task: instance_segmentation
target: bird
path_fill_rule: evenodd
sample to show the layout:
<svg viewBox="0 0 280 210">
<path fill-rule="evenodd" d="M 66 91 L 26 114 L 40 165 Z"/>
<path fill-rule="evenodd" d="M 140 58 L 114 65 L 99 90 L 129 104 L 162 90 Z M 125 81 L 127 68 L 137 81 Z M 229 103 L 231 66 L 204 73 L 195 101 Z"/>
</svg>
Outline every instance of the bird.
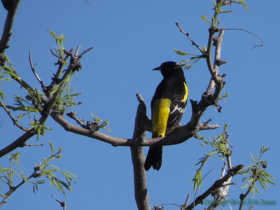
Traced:
<svg viewBox="0 0 280 210">
<path fill-rule="evenodd" d="M 172 61 L 162 63 L 159 67 L 152 69 L 155 70 L 160 70 L 163 78 L 156 90 L 151 102 L 152 118 L 152 138 L 159 137 L 164 137 L 172 133 L 178 125 L 182 117 L 185 110 L 187 104 L 188 94 L 188 89 L 187 85 L 182 68 L 177 63 Z M 144 166 L 145 170 L 148 171 L 152 165 L 155 170 L 160 170 L 162 163 L 162 158 L 163 146 L 150 146 Z"/>
</svg>

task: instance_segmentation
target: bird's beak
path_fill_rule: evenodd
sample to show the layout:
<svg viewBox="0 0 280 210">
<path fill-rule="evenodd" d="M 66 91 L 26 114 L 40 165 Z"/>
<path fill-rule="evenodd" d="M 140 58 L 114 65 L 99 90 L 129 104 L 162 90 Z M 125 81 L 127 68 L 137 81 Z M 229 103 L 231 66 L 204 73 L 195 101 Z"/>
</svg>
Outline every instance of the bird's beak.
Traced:
<svg viewBox="0 0 280 210">
<path fill-rule="evenodd" d="M 157 67 L 151 70 L 161 70 L 161 66 Z"/>
</svg>

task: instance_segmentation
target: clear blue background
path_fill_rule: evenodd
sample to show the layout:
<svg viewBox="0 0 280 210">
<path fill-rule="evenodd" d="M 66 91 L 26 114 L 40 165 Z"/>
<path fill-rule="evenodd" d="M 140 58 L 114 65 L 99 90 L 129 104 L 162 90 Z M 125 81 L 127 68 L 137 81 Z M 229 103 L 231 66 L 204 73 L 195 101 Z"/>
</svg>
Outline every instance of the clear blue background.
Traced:
<svg viewBox="0 0 280 210">
<path fill-rule="evenodd" d="M 162 78 L 161 73 L 150 71 L 166 60 L 180 61 L 187 58 L 175 54 L 174 48 L 196 54 L 200 53 L 178 29 L 174 22 L 179 22 L 182 28 L 202 47 L 207 45 L 209 25 L 199 17 L 204 14 L 210 19 L 213 14 L 213 5 L 211 0 L 193 1 L 188 0 L 172 1 L 164 0 L 142 1 L 114 0 L 89 1 L 93 6 L 84 1 L 38 1 L 30 0 L 21 2 L 19 7 L 7 53 L 19 75 L 33 87 L 40 87 L 30 69 L 28 58 L 29 51 L 32 51 L 33 61 L 37 72 L 46 85 L 50 83 L 50 78 L 57 68 L 54 64 L 58 60 L 49 53 L 55 46 L 55 41 L 46 31 L 51 30 L 59 35 L 63 33 L 66 37 L 65 45 L 66 49 L 82 45 L 82 51 L 91 47 L 95 48 L 81 59 L 83 68 L 74 79 L 72 84 L 76 92 L 84 92 L 77 100 L 83 102 L 83 106 L 77 106 L 72 110 L 78 112 L 77 117 L 89 120 L 91 112 L 103 120 L 109 119 L 112 137 L 131 138 L 133 134 L 135 116 L 138 103 L 135 94 L 140 93 L 144 98 L 148 107 L 155 90 Z M 234 9 L 233 13 L 220 15 L 221 22 L 220 27 L 246 29 L 260 36 L 264 42 L 263 47 L 252 50 L 253 46 L 261 42 L 255 37 L 242 31 L 226 31 L 224 39 L 221 58 L 229 63 L 220 67 L 220 73 L 227 73 L 224 93 L 229 92 L 230 97 L 220 104 L 223 108 L 220 114 L 210 106 L 203 116 L 202 121 L 213 118 L 212 124 L 218 124 L 222 127 L 217 130 L 199 132 L 207 139 L 219 134 L 224 124 L 228 122 L 229 141 L 233 146 L 232 165 L 242 164 L 247 165 L 251 164 L 250 152 L 254 155 L 259 154 L 262 145 L 272 148 L 262 159 L 269 161 L 267 171 L 274 176 L 277 184 L 279 179 L 279 100 L 279 52 L 280 44 L 279 12 L 280 2 L 274 1 L 247 0 L 247 4 L 251 12 L 246 11 L 242 5 L 235 5 L 228 9 Z M 37 164 L 52 154 L 47 142 L 52 141 L 56 149 L 63 147 L 62 160 L 52 163 L 78 176 L 72 193 L 68 192 L 66 198 L 54 188 L 49 188 L 49 182 L 39 187 L 39 192 L 33 193 L 31 184 L 25 184 L 12 195 L 1 209 L 61 209 L 59 205 L 51 196 L 52 194 L 67 203 L 67 209 L 136 209 L 134 197 L 132 161 L 129 147 L 115 147 L 97 140 L 73 134 L 67 132 L 50 118 L 45 125 L 54 129 L 40 139 L 39 143 L 43 143 L 45 147 L 28 147 L 15 150 L 21 152 L 20 161 L 27 177 L 33 172 L 33 162 Z M 164 148 L 163 165 L 160 171 L 147 171 L 148 190 L 151 206 L 167 203 L 183 204 L 189 192 L 194 199 L 193 183 L 189 183 L 198 168 L 195 164 L 204 154 L 212 151 L 211 147 L 203 148 L 194 137 L 181 144 Z M 189 88 L 189 99 L 200 100 L 202 92 L 206 90 L 210 77 L 205 61 L 201 60 L 191 70 L 184 72 Z M 1 108 L 0 119 L 2 125 L 0 132 L 0 148 L 7 146 L 23 133 L 13 125 L 9 117 Z M 214 181 L 220 177 L 223 161 L 215 156 L 207 164 L 202 171 L 203 175 L 215 168 L 203 181 L 203 185 L 196 194 L 199 195 L 209 188 Z M 276 205 L 256 205 L 254 209 L 279 209 L 279 185 L 269 185 L 268 192 L 259 187 L 263 195 L 255 194 L 255 199 L 274 200 Z M 13 93 L 25 97 L 25 92 L 16 82 L 2 82 L 1 87 L 7 98 L 4 103 L 13 105 Z M 228 199 L 239 200 L 239 195 L 247 191 L 238 189 L 245 184 L 240 181 L 245 177 L 237 176 L 233 179 L 238 185 L 231 186 Z M 181 122 L 185 124 L 190 120 L 191 108 L 189 103 Z M 0 12 L 1 29 L 7 12 L 1 7 Z M 8 167 L 8 157 L 0 159 L 0 164 L 4 167 Z M 1 183 L 2 193 L 6 193 L 7 187 Z M 27 142 L 36 144 L 36 136 Z M 165 206 L 165 209 L 179 209 L 174 206 Z M 22 124 L 27 127 L 28 121 L 23 120 Z M 14 186 L 22 180 L 16 178 Z M 232 209 L 237 209 L 238 205 L 232 205 Z M 243 209 L 248 209 L 250 205 L 245 205 Z M 198 205 L 197 209 L 207 207 Z M 20 113 L 12 113 L 16 117 Z M 69 122 L 76 123 L 66 117 Z M 145 154 L 148 148 L 144 148 Z"/>
</svg>

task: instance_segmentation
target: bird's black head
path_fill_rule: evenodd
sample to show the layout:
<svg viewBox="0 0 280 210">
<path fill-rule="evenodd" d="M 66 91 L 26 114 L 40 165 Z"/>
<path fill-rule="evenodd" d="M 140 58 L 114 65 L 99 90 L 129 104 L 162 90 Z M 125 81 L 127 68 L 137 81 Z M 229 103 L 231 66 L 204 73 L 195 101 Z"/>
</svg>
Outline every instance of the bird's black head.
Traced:
<svg viewBox="0 0 280 210">
<path fill-rule="evenodd" d="M 154 70 L 160 70 L 164 78 L 169 78 L 175 76 L 184 76 L 183 71 L 179 64 L 176 64 L 178 63 L 171 61 L 167 61 L 169 62 L 165 62 L 161 64 L 162 65 L 158 67 L 153 69 Z"/>
</svg>

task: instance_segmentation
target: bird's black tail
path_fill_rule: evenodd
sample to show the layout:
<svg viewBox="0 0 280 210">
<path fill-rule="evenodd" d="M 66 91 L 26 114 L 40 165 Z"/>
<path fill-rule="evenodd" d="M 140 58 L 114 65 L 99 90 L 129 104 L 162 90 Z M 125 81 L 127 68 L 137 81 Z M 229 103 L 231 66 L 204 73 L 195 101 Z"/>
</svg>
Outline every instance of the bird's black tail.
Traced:
<svg viewBox="0 0 280 210">
<path fill-rule="evenodd" d="M 154 169 L 159 170 L 162 164 L 162 153 L 163 147 L 161 146 L 151 146 L 148 152 L 148 153 L 144 166 L 146 171 L 148 171 L 149 170 L 152 165 Z"/>
</svg>

